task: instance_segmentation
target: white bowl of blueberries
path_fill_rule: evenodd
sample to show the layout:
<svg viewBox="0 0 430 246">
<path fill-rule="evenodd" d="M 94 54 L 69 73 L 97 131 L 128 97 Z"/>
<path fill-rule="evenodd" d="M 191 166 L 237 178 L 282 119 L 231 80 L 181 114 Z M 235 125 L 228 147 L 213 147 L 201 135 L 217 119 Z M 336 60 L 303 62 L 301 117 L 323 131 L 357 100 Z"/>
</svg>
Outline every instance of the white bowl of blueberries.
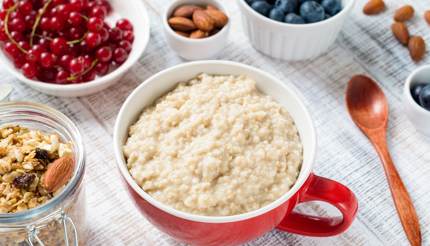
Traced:
<svg viewBox="0 0 430 246">
<path fill-rule="evenodd" d="M 265 54 L 275 58 L 286 60 L 301 60 L 313 58 L 327 51 L 329 47 L 333 44 L 341 29 L 354 4 L 355 0 L 237 0 L 243 16 L 242 22 L 245 30 L 251 42 L 255 48 Z"/>
<path fill-rule="evenodd" d="M 405 84 L 404 89 L 404 108 L 406 113 L 410 120 L 419 132 L 421 132 L 429 137 L 430 137 L 430 70 L 430 65 L 425 65 L 415 70 L 408 78 Z"/>
</svg>

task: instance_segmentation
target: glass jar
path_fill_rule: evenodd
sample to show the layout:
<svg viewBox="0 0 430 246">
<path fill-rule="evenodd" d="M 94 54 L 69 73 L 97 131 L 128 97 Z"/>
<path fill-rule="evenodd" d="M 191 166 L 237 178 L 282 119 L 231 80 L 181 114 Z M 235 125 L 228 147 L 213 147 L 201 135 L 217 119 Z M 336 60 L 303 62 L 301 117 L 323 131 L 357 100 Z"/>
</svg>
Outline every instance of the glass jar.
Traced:
<svg viewBox="0 0 430 246">
<path fill-rule="evenodd" d="M 82 183 L 85 169 L 85 154 L 81 136 L 77 128 L 73 122 L 63 114 L 51 108 L 40 104 L 20 102 L 8 102 L 4 103 L 0 103 L 0 126 L 9 125 L 19 125 L 31 129 L 39 130 L 43 132 L 58 134 L 63 142 L 71 142 L 76 163 L 74 173 L 67 185 L 51 199 L 46 203 L 36 208 L 21 212 L 4 214 L 0 214 L 0 245 L 72 245 L 84 245 L 86 240 L 85 215 L 85 194 Z"/>
</svg>

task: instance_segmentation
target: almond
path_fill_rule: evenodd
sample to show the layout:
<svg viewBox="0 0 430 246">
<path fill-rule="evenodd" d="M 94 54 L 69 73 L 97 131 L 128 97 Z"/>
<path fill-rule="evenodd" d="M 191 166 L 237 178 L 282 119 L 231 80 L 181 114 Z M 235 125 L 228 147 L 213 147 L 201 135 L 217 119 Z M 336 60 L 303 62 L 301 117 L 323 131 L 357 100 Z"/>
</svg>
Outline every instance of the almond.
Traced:
<svg viewBox="0 0 430 246">
<path fill-rule="evenodd" d="M 191 20 L 184 17 L 173 17 L 168 20 L 170 27 L 176 31 L 180 31 L 185 32 L 192 31 L 196 29 L 196 25 Z"/>
<path fill-rule="evenodd" d="M 364 14 L 369 15 L 375 15 L 385 10 L 385 4 L 383 0 L 369 0 L 366 4 L 363 9 Z"/>
<path fill-rule="evenodd" d="M 175 9 L 172 16 L 175 17 L 180 17 L 191 18 L 195 10 L 199 9 L 203 9 L 201 7 L 194 5 L 183 5 Z"/>
<path fill-rule="evenodd" d="M 405 5 L 396 10 L 394 14 L 394 20 L 399 22 L 403 22 L 408 20 L 412 18 L 414 14 L 414 8 L 410 5 Z"/>
<path fill-rule="evenodd" d="M 65 156 L 60 158 L 49 164 L 47 169 L 44 175 L 43 183 L 43 187 L 49 192 L 55 192 L 60 188 L 67 183 L 72 176 L 74 169 L 75 163 L 73 157 L 69 156 Z"/>
<path fill-rule="evenodd" d="M 407 44 L 408 46 L 409 38 L 409 32 L 407 26 L 402 22 L 396 22 L 392 24 L 391 28 L 394 35 L 397 40 L 402 44 L 406 46 Z"/>
<path fill-rule="evenodd" d="M 185 37 L 189 37 L 190 35 L 190 34 L 186 32 L 176 31 L 174 32 L 181 36 Z"/>
<path fill-rule="evenodd" d="M 189 37 L 193 39 L 199 39 L 204 38 L 208 36 L 208 33 L 206 32 L 204 32 L 200 30 L 195 30 L 197 31 L 192 32 Z"/>
<path fill-rule="evenodd" d="M 193 21 L 196 27 L 201 30 L 205 32 L 209 32 L 213 29 L 214 29 L 215 24 L 213 19 L 209 16 L 205 10 L 195 10 L 193 14 Z"/>
<path fill-rule="evenodd" d="M 425 42 L 421 36 L 414 36 L 410 38 L 408 45 L 409 52 L 412 59 L 417 62 L 421 60 L 424 56 L 426 51 L 426 46 Z"/>
<path fill-rule="evenodd" d="M 426 10 L 428 11 L 425 11 L 424 16 L 424 18 L 429 25 L 430 25 L 430 10 Z"/>
<path fill-rule="evenodd" d="M 220 28 L 224 27 L 228 22 L 228 17 L 222 12 L 218 10 L 212 9 L 207 9 L 206 12 L 214 21 L 215 25 L 215 27 Z"/>
</svg>

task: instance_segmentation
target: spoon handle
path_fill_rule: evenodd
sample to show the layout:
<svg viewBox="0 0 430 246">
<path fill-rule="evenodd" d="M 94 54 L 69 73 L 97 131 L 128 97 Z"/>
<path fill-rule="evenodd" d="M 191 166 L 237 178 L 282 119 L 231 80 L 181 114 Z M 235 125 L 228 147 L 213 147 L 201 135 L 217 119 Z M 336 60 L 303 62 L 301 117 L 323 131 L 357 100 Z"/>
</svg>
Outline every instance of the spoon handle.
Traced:
<svg viewBox="0 0 430 246">
<path fill-rule="evenodd" d="M 383 163 L 384 168 L 395 205 L 405 232 L 409 241 L 412 246 L 422 246 L 421 238 L 421 234 L 420 227 L 417 215 L 414 207 L 410 197 L 401 179 L 399 174 L 396 169 L 390 155 L 385 137 L 379 139 L 379 141 L 373 142 L 380 158 Z M 384 139 L 382 142 L 380 139 Z"/>
</svg>

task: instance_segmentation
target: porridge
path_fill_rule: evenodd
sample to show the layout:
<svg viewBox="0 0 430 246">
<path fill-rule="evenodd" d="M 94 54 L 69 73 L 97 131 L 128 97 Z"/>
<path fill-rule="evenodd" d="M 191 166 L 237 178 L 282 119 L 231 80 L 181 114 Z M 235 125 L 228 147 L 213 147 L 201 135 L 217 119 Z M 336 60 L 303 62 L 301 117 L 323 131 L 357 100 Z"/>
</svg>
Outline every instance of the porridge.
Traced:
<svg viewBox="0 0 430 246">
<path fill-rule="evenodd" d="M 278 199 L 290 189 L 296 181 L 302 164 L 302 146 L 296 126 L 291 116 L 280 104 L 257 90 L 255 81 L 245 76 L 215 76 L 203 74 L 187 82 L 181 83 L 173 90 L 156 101 L 154 105 L 144 109 L 138 121 L 130 127 L 128 140 L 123 148 L 130 173 L 139 186 L 147 193 L 157 200 L 178 210 L 195 214 L 211 216 L 227 216 L 249 212 L 260 208 Z"/>
</svg>

